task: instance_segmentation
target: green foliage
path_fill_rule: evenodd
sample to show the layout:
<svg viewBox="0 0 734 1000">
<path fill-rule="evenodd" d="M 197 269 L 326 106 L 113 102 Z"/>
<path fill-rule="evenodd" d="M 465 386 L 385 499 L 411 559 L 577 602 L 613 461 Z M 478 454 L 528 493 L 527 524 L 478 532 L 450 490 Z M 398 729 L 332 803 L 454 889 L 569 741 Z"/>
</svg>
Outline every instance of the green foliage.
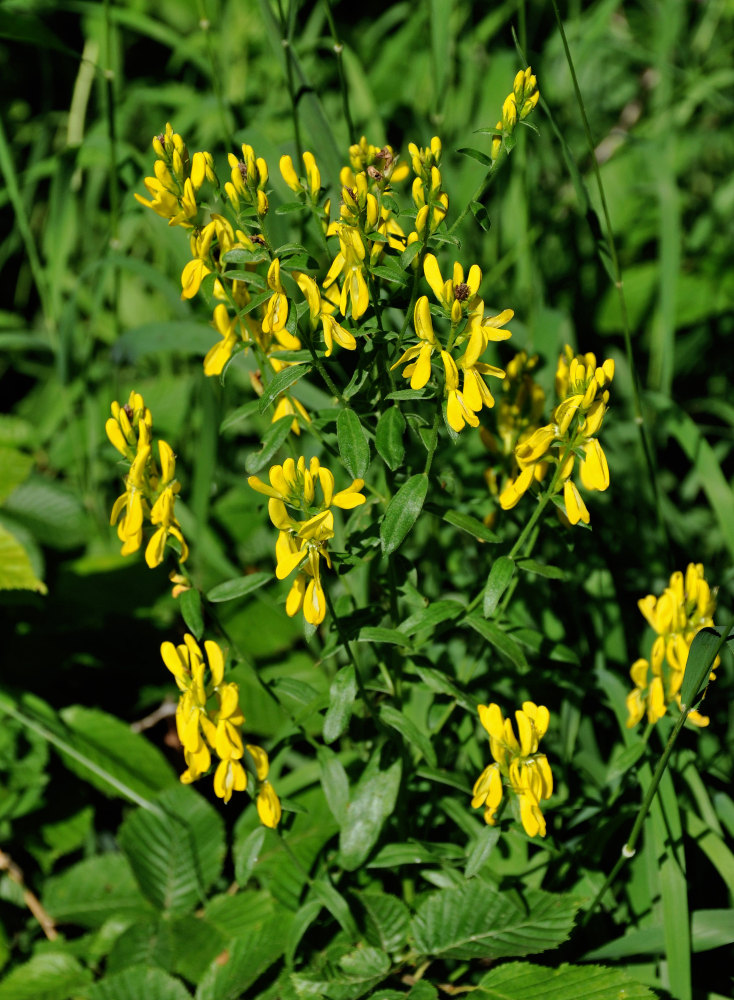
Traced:
<svg viewBox="0 0 734 1000">
<path fill-rule="evenodd" d="M 734 542 L 731 209 L 734 198 L 730 50 L 733 14 L 726 4 L 635 6 L 596 1 L 562 10 L 562 29 L 546 4 L 392 3 L 372 11 L 329 2 L 118 3 L 8 7 L 0 15 L 4 94 L 0 130 L 3 288 L 0 441 L 0 834 L 0 1000 L 431 1000 L 472 991 L 480 998 L 717 999 L 732 992 L 734 836 L 731 622 Z M 609 464 L 608 489 L 588 450 L 582 386 L 569 451 L 590 525 L 564 489 L 555 366 L 564 345 L 616 365 L 603 426 L 596 434 Z M 150 141 L 169 121 L 193 153 L 207 149 L 218 174 L 198 187 L 192 226 L 171 225 L 134 200 L 154 171 Z M 104 434 L 112 400 L 123 404 L 138 391 L 176 462 L 171 498 L 189 556 L 154 503 L 166 487 L 156 473 L 140 486 Z M 324 284 L 341 246 L 336 227 L 360 192 L 355 147 L 362 133 L 373 148 L 366 184 L 378 207 L 355 210 L 364 253 Z M 161 643 L 182 643 L 184 632 L 223 651 L 224 679 L 173 676 L 161 662 Z M 650 604 L 690 564 L 702 564 L 717 610 L 701 590 L 683 595 L 683 652 Z M 301 457 L 327 471 L 296 504 L 262 495 L 246 483 Z M 181 271 L 197 254 L 192 245 L 215 215 L 233 223 L 233 248 L 219 238 L 197 295 L 182 297 Z M 480 376 L 494 403 L 468 407 L 473 299 L 492 320 L 480 359 L 508 374 Z M 109 511 L 122 490 L 129 501 L 144 493 L 142 549 L 124 557 Z M 514 453 L 550 420 L 557 430 L 522 496 L 506 498 L 521 471 Z M 278 258 L 288 323 L 265 344 L 263 319 L 276 288 L 269 266 Z M 438 164 L 421 189 L 432 214 L 421 233 L 413 144 Z M 251 199 L 235 210 L 223 184 L 239 179 L 268 196 L 267 215 Z M 214 307 L 235 323 L 231 351 L 207 377 L 201 361 L 228 340 Z M 159 524 L 168 532 L 162 564 L 149 569 L 141 553 Z M 542 830 L 524 784 L 538 777 L 545 759 L 554 789 L 537 800 Z M 525 55 L 530 52 L 542 100 L 524 116 Z M 492 805 L 491 768 L 511 757 L 498 808 Z M 487 705 L 502 709 L 505 742 L 487 738 Z M 318 505 L 328 477 L 355 502 Z M 656 772 L 679 714 L 676 696 L 692 713 Z M 653 678 L 660 676 L 668 711 L 654 721 Z M 268 163 L 267 182 L 242 150 L 244 142 Z M 268 822 L 267 787 L 279 796 L 283 816 Z M 312 277 L 322 302 L 316 313 L 300 282 Z M 434 254 L 448 306 L 428 279 Z M 299 189 L 277 167 L 290 155 Z M 212 752 L 197 775 L 196 740 Z M 385 178 L 394 164 L 411 168 L 403 181 Z M 227 715 L 229 684 L 244 717 Z M 635 829 L 635 856 L 619 856 Z M 359 315 L 360 278 L 369 304 Z"/>
</svg>

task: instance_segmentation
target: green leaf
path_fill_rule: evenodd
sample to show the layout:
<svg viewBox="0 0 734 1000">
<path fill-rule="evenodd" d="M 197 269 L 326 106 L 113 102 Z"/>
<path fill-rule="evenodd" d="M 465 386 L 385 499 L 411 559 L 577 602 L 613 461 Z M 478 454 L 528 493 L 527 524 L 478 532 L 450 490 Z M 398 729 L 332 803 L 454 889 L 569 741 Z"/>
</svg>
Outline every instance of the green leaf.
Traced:
<svg viewBox="0 0 734 1000">
<path fill-rule="evenodd" d="M 206 891 L 220 874 L 225 850 L 223 822 L 217 811 L 192 789 L 180 787 L 159 795 L 156 801 L 161 813 L 139 808 L 128 815 L 120 828 L 118 840 L 129 861 L 143 893 L 156 907 L 173 915 L 186 913 L 204 899 Z"/>
<path fill-rule="evenodd" d="M 462 147 L 456 150 L 457 153 L 461 154 L 474 159 L 488 167 L 492 167 L 492 162 L 490 157 L 482 151 L 469 147 Z"/>
<path fill-rule="evenodd" d="M 348 903 L 335 887 L 324 878 L 314 880 L 311 885 L 311 892 L 336 919 L 347 935 L 354 940 L 359 937 L 359 932 Z"/>
<path fill-rule="evenodd" d="M 412 528 L 421 512 L 428 491 L 428 477 L 424 472 L 413 476 L 403 484 L 390 501 L 381 524 L 380 533 L 383 553 L 388 556 L 398 548 Z"/>
<path fill-rule="evenodd" d="M 266 835 L 266 827 L 258 826 L 246 837 L 242 841 L 236 840 L 232 850 L 235 872 L 235 877 L 240 887 L 244 887 L 248 881 L 253 870 L 257 865 Z"/>
<path fill-rule="evenodd" d="M 531 558 L 516 559 L 516 566 L 524 571 L 552 579 L 565 580 L 569 579 L 569 573 L 561 568 L 550 565 L 542 564 Z"/>
<path fill-rule="evenodd" d="M 81 706 L 70 706 L 60 711 L 60 716 L 73 735 L 69 742 L 74 748 L 143 797 L 150 797 L 167 788 L 179 788 L 177 776 L 161 752 L 142 735 L 131 730 L 129 725 L 116 717 L 102 711 Z M 116 794 L 107 782 L 62 752 L 65 766 L 108 796 Z"/>
<path fill-rule="evenodd" d="M 291 414 L 280 418 L 272 424 L 262 439 L 262 447 L 260 451 L 247 456 L 245 463 L 246 471 L 252 475 L 256 474 L 269 464 L 271 460 L 283 444 L 290 433 L 294 417 Z"/>
<path fill-rule="evenodd" d="M 380 710 L 380 718 L 382 722 L 395 730 L 408 742 L 412 744 L 426 760 L 431 767 L 437 767 L 437 761 L 436 754 L 428 737 L 415 723 L 404 714 L 389 704 L 383 704 Z"/>
<path fill-rule="evenodd" d="M 319 746 L 317 753 L 322 787 L 329 808 L 340 828 L 345 820 L 350 795 L 349 782 L 346 771 L 338 757 L 331 749 L 325 746 Z"/>
<path fill-rule="evenodd" d="M 85 995 L 85 1000 L 158 1000 L 191 1000 L 191 995 L 181 981 L 171 976 L 161 968 L 139 965 L 135 965 L 118 973 L 106 976 L 95 984 Z"/>
<path fill-rule="evenodd" d="M 259 405 L 259 413 L 264 413 L 273 401 L 277 399 L 281 394 L 310 372 L 312 366 L 302 364 L 288 366 L 276 374 L 264 389 Z"/>
<path fill-rule="evenodd" d="M 480 202 L 472 201 L 470 204 L 470 209 L 481 229 L 488 233 L 491 227 L 491 222 L 486 209 Z"/>
<path fill-rule="evenodd" d="M 383 412 L 378 419 L 375 437 L 375 445 L 378 452 L 388 467 L 393 471 L 399 468 L 403 463 L 405 452 L 403 437 L 406 426 L 406 421 L 398 406 L 393 406 Z"/>
<path fill-rule="evenodd" d="M 323 905 L 319 899 L 309 899 L 296 913 L 291 924 L 285 954 L 288 967 L 292 967 L 299 944 L 304 934 L 313 923 L 323 909 Z"/>
<path fill-rule="evenodd" d="M 352 664 L 347 664 L 338 671 L 333 680 L 330 689 L 330 704 L 324 719 L 323 738 L 327 744 L 335 741 L 348 727 L 357 691 L 355 670 Z"/>
<path fill-rule="evenodd" d="M 242 421 L 246 420 L 259 411 L 259 399 L 254 399 L 230 412 L 222 421 L 219 428 L 220 432 L 224 432 Z"/>
<path fill-rule="evenodd" d="M 633 981 L 624 972 L 593 965 L 574 966 L 565 964 L 556 969 L 522 962 L 505 963 L 483 976 L 473 995 L 479 1000 L 622 1000 L 655 1000 L 655 994 L 646 987 Z"/>
<path fill-rule="evenodd" d="M 43 594 L 47 594 L 47 587 L 42 581 L 38 579 L 33 569 L 26 549 L 4 525 L 0 523 L 0 590 L 18 589 L 35 591 Z"/>
<path fill-rule="evenodd" d="M 585 957 L 612 961 L 627 957 L 654 956 L 663 955 L 665 950 L 664 930 L 661 924 L 632 930 L 592 951 Z M 692 952 L 697 953 L 720 947 L 727 947 L 734 943 L 734 909 L 711 909 L 695 911 L 691 914 L 691 934 Z"/>
<path fill-rule="evenodd" d="M 337 420 L 337 434 L 340 456 L 346 468 L 355 479 L 363 479 L 370 462 L 370 450 L 368 441 L 361 423 L 356 413 L 351 408 L 343 408 L 339 413 Z"/>
<path fill-rule="evenodd" d="M 345 819 L 340 832 L 340 863 L 347 871 L 354 871 L 365 861 L 378 839 L 384 823 L 394 810 L 400 785 L 402 770 L 401 761 L 397 760 L 385 770 L 379 770 L 379 752 L 372 757 L 358 783 L 353 789 Z"/>
<path fill-rule="evenodd" d="M 430 844 L 414 841 L 406 843 L 388 844 L 367 864 L 367 868 L 385 868 L 389 869 L 409 864 L 433 864 L 460 859 L 464 854 L 463 849 L 455 845 L 447 845 L 434 843 Z"/>
<path fill-rule="evenodd" d="M 360 631 L 356 641 L 363 642 L 395 644 L 402 646 L 409 646 L 410 642 L 404 632 L 391 628 L 379 626 L 363 626 Z"/>
<path fill-rule="evenodd" d="M 412 922 L 412 933 L 416 947 L 422 955 L 444 958 L 496 960 L 500 958 L 535 954 L 558 946 L 567 939 L 573 926 L 577 905 L 566 896 L 528 889 L 521 894 L 513 890 L 499 889 L 478 880 L 473 880 L 460 887 L 447 889 L 431 894 L 420 903 Z"/>
<path fill-rule="evenodd" d="M 0 446 L 0 504 L 20 485 L 27 479 L 34 465 L 34 460 L 32 456 L 23 453 L 12 447 Z"/>
<path fill-rule="evenodd" d="M 38 541 L 55 549 L 64 550 L 74 548 L 85 542 L 88 534 L 88 522 L 86 513 L 77 495 L 57 483 L 34 476 L 13 490 L 5 502 L 3 510 L 31 532 Z"/>
<path fill-rule="evenodd" d="M 515 561 L 508 556 L 501 556 L 493 562 L 485 587 L 483 602 L 483 614 L 486 619 L 494 615 L 500 600 L 513 578 L 515 570 Z"/>
<path fill-rule="evenodd" d="M 273 573 L 257 572 L 245 576 L 225 581 L 212 588 L 206 596 L 211 603 L 221 603 L 236 599 L 251 593 L 261 588 L 273 579 Z"/>
<path fill-rule="evenodd" d="M 422 250 L 422 245 L 419 239 L 409 246 L 400 254 L 400 262 L 402 266 L 406 270 Z"/>
<path fill-rule="evenodd" d="M 716 657 L 726 642 L 734 640 L 734 632 L 724 639 L 724 632 L 715 628 L 705 627 L 696 634 L 690 648 L 680 691 L 681 701 L 684 708 L 692 706 L 698 698 L 702 690 L 707 684 Z"/>
<path fill-rule="evenodd" d="M 529 669 L 527 661 L 521 648 L 514 638 L 505 632 L 495 623 L 477 615 L 473 614 L 465 619 L 465 624 L 469 625 L 509 659 L 516 666 L 525 670 Z"/>
<path fill-rule="evenodd" d="M 177 949 L 171 921 L 157 916 L 150 919 L 133 923 L 117 936 L 107 956 L 105 971 L 110 976 L 136 966 L 172 971 Z"/>
<path fill-rule="evenodd" d="M 197 641 L 202 639 L 204 628 L 204 623 L 202 611 L 201 595 L 198 589 L 190 588 L 179 595 L 179 605 L 182 617 L 189 630 Z"/>
<path fill-rule="evenodd" d="M 43 905 L 52 918 L 59 924 L 74 924 L 90 928 L 101 927 L 107 919 L 138 919 L 151 913 L 149 906 L 141 894 L 131 869 L 125 857 L 117 852 L 109 852 L 88 858 L 69 867 L 46 881 L 42 898 Z"/>
<path fill-rule="evenodd" d="M 356 894 L 366 913 L 365 932 L 368 943 L 388 953 L 400 951 L 406 943 L 410 919 L 410 912 L 405 904 L 397 897 L 380 891 L 368 890 Z"/>
<path fill-rule="evenodd" d="M 0 1000 L 67 1000 L 87 989 L 92 981 L 91 973 L 86 969 L 72 956 L 61 953 L 37 954 L 29 961 L 13 969 L 0 983 Z"/>
<path fill-rule="evenodd" d="M 419 610 L 399 624 L 398 631 L 409 636 L 427 628 L 432 629 L 437 625 L 457 617 L 465 610 L 464 606 L 457 601 L 451 600 L 438 600 Z"/>
<path fill-rule="evenodd" d="M 159 353 L 170 354 L 174 352 L 181 354 L 204 356 L 219 335 L 207 324 L 177 319 L 177 320 L 149 322 L 127 330 L 117 338 L 111 351 L 111 358 L 117 365 L 124 364 L 133 365 L 149 355 Z"/>
<path fill-rule="evenodd" d="M 195 994 L 196 1000 L 238 1000 L 252 984 L 270 968 L 284 953 L 290 921 L 290 914 L 282 912 L 245 938 L 239 938 L 230 944 L 223 955 L 217 957 L 201 981 Z"/>
<path fill-rule="evenodd" d="M 468 857 L 464 874 L 467 879 L 471 878 L 477 874 L 483 866 L 485 862 L 489 857 L 497 842 L 500 835 L 500 828 L 485 825 L 478 836 Z"/>
<path fill-rule="evenodd" d="M 480 521 L 470 515 L 456 511 L 450 510 L 442 513 L 443 520 L 455 526 L 476 538 L 486 542 L 493 543 L 501 541 L 501 536 L 492 531 L 488 528 Z"/>
<path fill-rule="evenodd" d="M 247 939 L 250 934 L 271 923 L 276 913 L 277 905 L 269 893 L 261 890 L 244 890 L 236 893 L 224 892 L 213 897 L 207 903 L 204 910 L 204 917 L 209 925 L 215 928 L 228 938 L 238 938 Z"/>
</svg>

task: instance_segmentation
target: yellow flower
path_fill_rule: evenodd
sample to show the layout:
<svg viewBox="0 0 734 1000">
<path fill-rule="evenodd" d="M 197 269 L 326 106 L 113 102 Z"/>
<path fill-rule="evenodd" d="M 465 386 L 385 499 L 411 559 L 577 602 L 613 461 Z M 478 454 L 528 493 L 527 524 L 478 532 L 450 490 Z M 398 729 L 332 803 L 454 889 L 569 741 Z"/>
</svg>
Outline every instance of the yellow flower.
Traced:
<svg viewBox="0 0 734 1000">
<path fill-rule="evenodd" d="M 661 596 L 648 595 L 637 602 L 640 611 L 657 634 L 651 649 L 650 662 L 643 658 L 636 660 L 629 671 L 636 688 L 627 696 L 628 728 L 635 726 L 647 711 L 648 722 L 654 723 L 666 713 L 668 705 L 674 701 L 681 707 L 680 689 L 690 648 L 696 634 L 704 627 L 713 627 L 713 617 L 716 607 L 715 597 L 705 579 L 702 564 L 689 563 L 684 576 L 679 570 L 672 574 L 668 585 Z M 709 719 L 694 711 L 687 716 L 694 725 L 707 726 Z M 721 662 L 717 656 L 714 668 Z M 712 672 L 709 680 L 714 680 L 716 675 Z"/>
<path fill-rule="evenodd" d="M 454 263 L 452 278 L 444 281 L 440 271 L 436 257 L 432 254 L 427 254 L 424 261 L 424 274 L 437 300 L 454 324 L 460 322 L 462 316 L 467 314 L 474 304 L 482 278 L 482 271 L 476 264 L 472 265 L 465 279 L 463 268 L 459 262 Z"/>
<path fill-rule="evenodd" d="M 309 276 L 300 272 L 293 272 L 293 276 L 302 292 L 309 306 L 309 316 L 311 331 L 315 330 L 320 320 L 326 345 L 325 357 L 331 356 L 334 341 L 347 350 L 356 350 L 356 341 L 352 333 L 343 328 L 334 318 L 332 314 L 336 306 L 333 300 L 329 298 L 329 293 L 333 288 L 329 289 L 322 298 L 317 283 Z"/>
<path fill-rule="evenodd" d="M 340 312 L 345 317 L 350 307 L 352 319 L 357 321 L 366 311 L 369 304 L 369 294 L 364 273 L 365 248 L 359 233 L 347 224 L 337 224 L 340 247 L 340 251 L 335 258 L 323 283 L 323 288 L 328 289 L 340 274 L 343 279 L 340 298 Z"/>
<path fill-rule="evenodd" d="M 283 348 L 290 350 L 296 350 L 300 348 L 300 340 L 285 330 L 289 311 L 289 303 L 280 280 L 280 261 L 276 257 L 269 266 L 267 277 L 267 282 L 273 293 L 268 301 L 264 317 L 262 321 L 262 330 L 267 335 L 274 335 Z"/>
<path fill-rule="evenodd" d="M 276 576 L 282 580 L 299 570 L 286 600 L 286 613 L 292 617 L 302 608 L 306 621 L 317 626 L 325 619 L 326 599 L 320 575 L 320 558 L 331 566 L 327 543 L 334 535 L 333 506 L 348 510 L 364 503 L 365 498 L 361 491 L 365 481 L 356 478 L 347 489 L 334 493 L 335 480 L 332 473 L 314 457 L 306 468 L 305 457 L 300 457 L 297 463 L 289 458 L 281 465 L 273 466 L 269 472 L 270 486 L 253 475 L 247 480 L 251 488 L 269 497 L 268 510 L 270 520 L 279 532 L 276 544 Z M 304 516 L 297 520 L 288 509 Z M 316 495 L 317 485 L 321 496 L 320 502 Z"/>
<path fill-rule="evenodd" d="M 247 144 L 242 144 L 242 158 L 238 159 L 234 154 L 229 154 L 228 159 L 231 170 L 230 181 L 225 184 L 225 191 L 235 211 L 239 212 L 243 201 L 257 212 L 258 216 L 264 216 L 268 210 L 268 200 L 264 190 L 268 181 L 268 169 L 265 159 L 256 156 L 253 147 Z"/>
<path fill-rule="evenodd" d="M 433 353 L 441 347 L 435 336 L 427 296 L 422 296 L 417 300 L 414 310 L 414 325 L 415 331 L 421 343 L 414 345 L 406 350 L 400 358 L 391 366 L 391 370 L 399 365 L 409 362 L 402 373 L 404 378 L 410 378 L 410 385 L 412 389 L 420 389 L 426 385 L 431 375 L 431 361 Z"/>
<path fill-rule="evenodd" d="M 539 742 L 546 733 L 549 722 L 548 709 L 527 700 L 515 714 L 518 736 L 516 736 L 510 719 L 504 719 L 498 705 L 493 703 L 488 706 L 479 705 L 480 722 L 490 736 L 490 751 L 494 761 L 482 773 L 473 787 L 472 808 L 485 807 L 484 818 L 489 825 L 495 825 L 497 811 L 503 796 L 503 784 L 507 784 L 518 798 L 522 824 L 529 837 L 546 835 L 546 823 L 539 804 L 550 797 L 553 790 L 553 776 L 545 754 L 538 752 Z"/>
</svg>

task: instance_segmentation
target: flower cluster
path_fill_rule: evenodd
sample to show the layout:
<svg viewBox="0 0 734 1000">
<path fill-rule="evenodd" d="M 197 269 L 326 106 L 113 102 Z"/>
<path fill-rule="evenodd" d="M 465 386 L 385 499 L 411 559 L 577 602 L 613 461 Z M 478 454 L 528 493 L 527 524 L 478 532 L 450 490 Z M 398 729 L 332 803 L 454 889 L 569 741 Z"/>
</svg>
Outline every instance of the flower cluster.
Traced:
<svg viewBox="0 0 734 1000">
<path fill-rule="evenodd" d="M 320 576 L 320 558 L 324 558 L 330 569 L 331 563 L 326 543 L 334 536 L 334 517 L 331 506 L 349 510 L 364 503 L 363 480 L 355 479 L 348 488 L 334 494 L 334 475 L 314 457 L 306 468 L 305 458 L 301 457 L 297 463 L 288 458 L 282 465 L 274 465 L 269 472 L 270 486 L 253 475 L 247 481 L 253 489 L 269 497 L 268 512 L 272 523 L 279 531 L 276 547 L 276 577 L 283 580 L 294 571 L 298 571 L 286 601 L 286 613 L 293 617 L 302 607 L 305 620 L 314 626 L 320 624 L 325 617 L 326 603 Z M 319 503 L 316 496 L 317 485 L 321 496 Z"/>
<path fill-rule="evenodd" d="M 533 483 L 542 480 L 550 463 L 556 464 L 555 492 L 563 488 L 566 515 L 573 526 L 581 520 L 588 525 L 590 518 L 588 510 L 572 478 L 578 457 L 581 484 L 588 490 L 606 490 L 609 484 L 609 472 L 606 457 L 596 436 L 605 416 L 609 399 L 608 386 L 614 376 L 614 361 L 608 360 L 598 367 L 593 353 L 575 357 L 568 345 L 559 359 L 556 375 L 556 391 L 559 401 L 552 414 L 550 423 L 539 428 L 529 437 L 517 444 L 515 453 L 519 474 L 507 483 L 499 498 L 503 509 L 512 509 Z"/>
<path fill-rule="evenodd" d="M 431 140 L 429 147 L 421 148 L 411 142 L 408 147 L 415 176 L 412 186 L 412 195 L 416 213 L 415 230 L 407 237 L 407 246 L 419 241 L 425 245 L 429 236 L 433 234 L 448 212 L 449 202 L 449 195 L 443 188 L 443 179 L 439 168 L 442 154 L 442 144 L 439 136 L 434 136 Z"/>
<path fill-rule="evenodd" d="M 494 407 L 494 399 L 484 379 L 485 374 L 504 379 L 505 371 L 479 360 L 490 342 L 509 339 L 511 332 L 502 328 L 515 314 L 509 309 L 495 316 L 484 316 L 484 303 L 477 295 L 482 276 L 478 265 L 472 265 L 465 279 L 463 268 L 457 261 L 454 265 L 452 279 L 443 280 L 436 258 L 428 253 L 424 260 L 424 274 L 450 327 L 445 349 L 435 335 L 428 297 L 424 295 L 417 300 L 414 310 L 414 328 L 419 341 L 407 349 L 391 368 L 404 364 L 403 377 L 409 380 L 412 389 L 424 388 L 431 376 L 431 365 L 434 354 L 440 355 L 445 375 L 446 417 L 449 426 L 458 434 L 467 423 L 474 428 L 480 423 L 476 415 L 484 407 Z M 464 345 L 464 352 L 455 359 L 451 351 Z M 463 375 L 460 389 L 459 372 Z"/>
<path fill-rule="evenodd" d="M 627 723 L 629 728 L 637 725 L 646 711 L 648 720 L 652 725 L 666 714 L 668 706 L 673 701 L 681 708 L 680 690 L 691 645 L 696 634 L 704 627 L 712 627 L 716 605 L 715 596 L 705 579 L 703 565 L 690 563 L 684 573 L 677 571 L 671 575 L 668 585 L 661 596 L 648 595 L 637 602 L 640 611 L 656 633 L 649 660 L 639 657 L 631 667 L 630 674 L 635 686 L 626 699 L 629 716 Z M 701 727 L 708 725 L 709 719 L 695 711 L 690 711 L 688 720 Z M 713 667 L 717 667 L 721 659 L 717 657 Z M 709 679 L 714 680 L 716 676 L 712 672 Z"/>
<path fill-rule="evenodd" d="M 493 164 L 497 161 L 504 145 L 508 150 L 512 148 L 514 132 L 518 121 L 524 121 L 530 114 L 538 103 L 539 97 L 536 78 L 532 73 L 531 67 L 527 67 L 524 71 L 518 71 L 513 84 L 513 91 L 508 95 L 503 104 L 501 120 L 497 122 L 496 129 L 498 133 L 492 140 L 491 149 L 491 159 Z"/>
<path fill-rule="evenodd" d="M 260 746 L 243 743 L 242 729 L 245 719 L 239 704 L 238 684 L 224 681 L 224 655 L 218 644 L 209 640 L 204 642 L 205 657 L 195 639 L 187 632 L 181 645 L 165 642 L 161 646 L 161 655 L 165 665 L 171 672 L 181 693 L 176 714 L 176 724 L 187 767 L 181 776 L 182 783 L 187 784 L 194 782 L 209 770 L 212 762 L 211 751 L 215 752 L 219 760 L 214 776 L 214 791 L 227 804 L 234 791 L 246 790 L 248 782 L 245 766 L 255 777 L 257 786 L 256 801 L 259 816 L 265 826 L 275 828 L 279 822 L 281 811 L 278 797 L 268 780 L 269 762 L 267 754 Z"/>
<path fill-rule="evenodd" d="M 142 546 L 144 521 L 149 521 L 155 529 L 146 546 L 145 559 L 151 569 L 163 562 L 165 547 L 170 537 L 177 539 L 182 563 L 188 557 L 188 548 L 175 515 L 175 499 L 181 487 L 175 477 L 175 456 L 169 445 L 163 440 L 157 440 L 158 463 L 154 456 L 152 434 L 152 417 L 140 394 L 133 391 L 124 407 L 117 402 L 111 404 L 112 416 L 106 421 L 106 433 L 112 444 L 129 464 L 129 470 L 125 478 L 125 491 L 116 501 L 111 511 L 110 524 L 117 524 L 118 536 L 122 543 L 122 555 L 130 555 Z"/>
<path fill-rule="evenodd" d="M 481 426 L 480 431 L 483 442 L 495 460 L 495 465 L 484 473 L 491 494 L 497 498 L 510 480 L 516 478 L 520 471 L 515 456 L 516 447 L 528 439 L 539 428 L 545 404 L 545 393 L 532 374 L 540 361 L 538 355 L 529 356 L 524 350 L 517 353 L 506 366 L 506 377 L 502 383 L 502 391 L 495 409 L 496 434 Z M 541 462 L 536 469 L 542 479 L 546 468 Z M 498 475 L 502 478 L 498 484 Z"/>
<path fill-rule="evenodd" d="M 164 132 L 153 139 L 153 147 L 158 157 L 154 165 L 154 177 L 145 177 L 145 185 L 151 195 L 151 201 L 135 193 L 137 201 L 169 220 L 169 225 L 180 225 L 186 228 L 195 228 L 199 215 L 199 208 L 197 204 L 197 195 L 205 180 L 217 183 L 211 154 L 198 151 L 191 160 L 186 146 L 180 135 L 175 134 L 169 122 Z"/>
<path fill-rule="evenodd" d="M 482 773 L 474 785 L 472 803 L 473 809 L 484 805 L 484 817 L 487 824 L 494 825 L 497 811 L 503 797 L 503 784 L 507 783 L 519 800 L 521 822 L 528 836 L 546 836 L 546 823 L 540 807 L 540 801 L 550 798 L 553 790 L 553 776 L 545 754 L 538 752 L 539 742 L 546 733 L 549 722 L 548 709 L 527 700 L 515 714 L 519 739 L 515 734 L 511 720 L 504 718 L 498 705 L 493 703 L 488 706 L 480 705 L 478 709 L 480 720 L 490 739 L 490 751 L 494 761 Z"/>
</svg>

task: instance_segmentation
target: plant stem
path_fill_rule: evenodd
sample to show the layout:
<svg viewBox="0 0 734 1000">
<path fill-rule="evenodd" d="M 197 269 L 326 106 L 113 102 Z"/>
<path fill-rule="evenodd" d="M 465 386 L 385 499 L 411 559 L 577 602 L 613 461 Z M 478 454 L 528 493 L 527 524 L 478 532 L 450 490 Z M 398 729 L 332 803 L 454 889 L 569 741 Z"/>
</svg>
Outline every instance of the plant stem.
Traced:
<svg viewBox="0 0 734 1000">
<path fill-rule="evenodd" d="M 348 131 L 348 137 L 350 144 L 356 141 L 356 134 L 350 112 L 349 97 L 343 65 L 343 44 L 339 38 L 334 19 L 330 0 L 324 0 L 324 6 L 327 19 L 333 39 L 333 49 L 336 56 L 343 111 Z"/>
</svg>

